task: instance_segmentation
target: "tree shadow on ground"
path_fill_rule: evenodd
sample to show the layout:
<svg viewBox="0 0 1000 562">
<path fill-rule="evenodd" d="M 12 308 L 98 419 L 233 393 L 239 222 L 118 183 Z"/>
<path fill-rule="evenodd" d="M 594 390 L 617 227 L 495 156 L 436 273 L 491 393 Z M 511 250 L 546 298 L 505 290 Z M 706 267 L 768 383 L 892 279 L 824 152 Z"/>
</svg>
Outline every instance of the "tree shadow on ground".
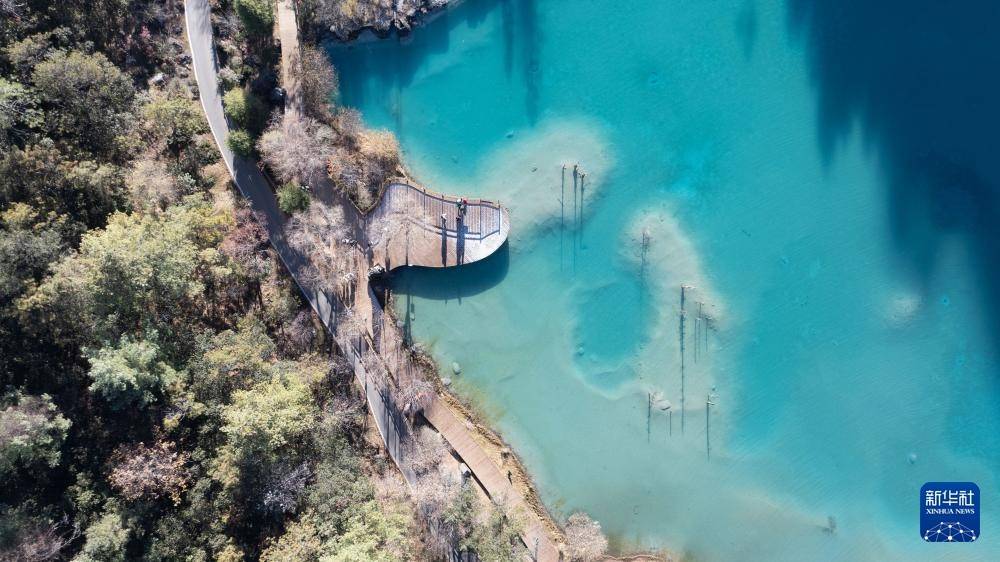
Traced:
<svg viewBox="0 0 1000 562">
<path fill-rule="evenodd" d="M 788 0 L 788 26 L 805 46 L 818 99 L 819 123 L 818 139 L 824 160 L 828 162 L 856 126 L 885 169 L 893 241 L 901 259 L 924 284 L 939 270 L 942 244 L 959 238 L 973 257 L 992 328 L 1000 330 L 1000 159 L 997 154 L 1000 125 L 1000 33 L 1000 4 L 994 0 L 971 0 L 958 6 L 931 0 Z"/>
</svg>

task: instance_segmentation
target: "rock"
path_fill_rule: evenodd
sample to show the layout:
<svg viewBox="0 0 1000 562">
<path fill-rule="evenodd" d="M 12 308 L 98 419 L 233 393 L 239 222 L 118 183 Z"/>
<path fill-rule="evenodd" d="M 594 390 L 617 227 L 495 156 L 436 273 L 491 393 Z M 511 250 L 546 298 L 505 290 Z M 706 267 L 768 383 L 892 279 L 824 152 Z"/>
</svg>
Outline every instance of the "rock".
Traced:
<svg viewBox="0 0 1000 562">
<path fill-rule="evenodd" d="M 456 362 L 452 362 L 452 369 L 453 371 L 456 375 L 461 374 L 462 370 L 460 365 Z"/>
<path fill-rule="evenodd" d="M 150 79 L 149 84 L 152 85 L 156 85 L 161 83 L 165 80 L 165 76 L 163 72 L 159 72 Z"/>
<path fill-rule="evenodd" d="M 395 324 L 396 324 L 396 327 L 402 329 L 405 325 L 405 323 L 401 320 L 397 320 Z"/>
<path fill-rule="evenodd" d="M 443 377 L 441 380 L 442 384 L 447 387 L 451 385 L 452 381 L 451 378 L 447 377 Z"/>
</svg>

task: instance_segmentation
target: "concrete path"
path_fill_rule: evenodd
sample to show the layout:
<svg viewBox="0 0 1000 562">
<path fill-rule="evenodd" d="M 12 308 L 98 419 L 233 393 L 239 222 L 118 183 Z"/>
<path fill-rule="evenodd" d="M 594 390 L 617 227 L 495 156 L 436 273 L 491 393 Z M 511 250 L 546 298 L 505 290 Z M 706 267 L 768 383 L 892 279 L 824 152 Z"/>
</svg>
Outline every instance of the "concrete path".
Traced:
<svg viewBox="0 0 1000 562">
<path fill-rule="evenodd" d="M 278 208 L 274 194 L 254 161 L 235 156 L 225 143 L 229 133 L 229 125 L 225 117 L 217 78 L 218 66 L 212 38 L 211 9 L 207 0 L 185 0 L 186 27 L 200 99 L 213 135 L 226 165 L 237 187 L 250 203 L 252 208 L 264 217 L 272 245 L 316 313 L 355 367 L 356 381 L 363 391 L 389 455 L 408 479 L 412 477 L 401 463 L 402 443 L 406 439 L 405 426 L 400 424 L 401 415 L 382 388 L 372 382 L 365 374 L 355 347 L 344 334 L 336 334 L 337 313 L 344 308 L 336 296 L 317 289 L 301 281 L 305 259 L 292 249 L 285 238 L 283 230 L 285 218 Z"/>
<path fill-rule="evenodd" d="M 435 399 L 431 404 L 424 409 L 424 416 L 441 434 L 451 445 L 469 468 L 491 499 L 495 501 L 503 501 L 516 513 L 521 513 L 526 520 L 522 538 L 533 560 L 545 562 L 555 562 L 561 559 L 558 549 L 550 538 L 542 523 L 512 485 L 506 476 L 488 456 L 476 441 L 463 421 L 439 399 Z"/>
<path fill-rule="evenodd" d="M 285 111 L 294 113 L 300 117 L 304 113 L 300 79 L 301 67 L 301 61 L 296 14 L 293 0 L 277 0 L 276 5 L 277 24 L 275 30 L 277 38 L 281 46 L 281 84 L 286 93 L 285 106 Z"/>
</svg>

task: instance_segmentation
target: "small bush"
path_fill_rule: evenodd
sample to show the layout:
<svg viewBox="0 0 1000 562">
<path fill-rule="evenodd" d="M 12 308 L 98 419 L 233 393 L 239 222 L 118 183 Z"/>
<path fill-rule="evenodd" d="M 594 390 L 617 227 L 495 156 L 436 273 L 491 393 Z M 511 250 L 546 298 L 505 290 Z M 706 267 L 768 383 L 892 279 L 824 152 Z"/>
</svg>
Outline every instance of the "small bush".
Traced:
<svg viewBox="0 0 1000 562">
<path fill-rule="evenodd" d="M 252 136 L 245 130 L 237 129 L 231 131 L 227 141 L 227 145 L 237 156 L 250 157 L 254 154 L 254 142 Z"/>
<path fill-rule="evenodd" d="M 227 92 L 223 99 L 225 113 L 235 126 L 257 133 L 261 131 L 266 121 L 266 108 L 264 104 L 258 97 L 238 87 Z"/>
<path fill-rule="evenodd" d="M 310 205 L 310 198 L 308 193 L 299 186 L 293 182 L 288 182 L 282 186 L 278 192 L 278 205 L 281 210 L 287 214 L 292 214 L 299 211 L 305 210 Z"/>
<path fill-rule="evenodd" d="M 240 81 L 240 76 L 230 66 L 226 66 L 219 71 L 218 76 L 223 89 L 228 90 L 237 86 Z"/>
<path fill-rule="evenodd" d="M 271 33 L 274 22 L 274 15 L 272 2 L 269 0 L 236 0 L 235 5 L 235 10 L 245 30 L 251 35 L 261 37 L 266 36 Z"/>
</svg>

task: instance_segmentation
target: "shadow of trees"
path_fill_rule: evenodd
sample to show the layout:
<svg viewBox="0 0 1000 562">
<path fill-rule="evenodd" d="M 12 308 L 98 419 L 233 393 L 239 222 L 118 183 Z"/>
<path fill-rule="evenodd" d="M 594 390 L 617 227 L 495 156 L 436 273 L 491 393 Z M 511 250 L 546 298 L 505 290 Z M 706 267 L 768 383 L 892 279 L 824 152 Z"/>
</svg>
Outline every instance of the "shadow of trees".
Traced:
<svg viewBox="0 0 1000 562">
<path fill-rule="evenodd" d="M 1000 22 L 1000 4 L 994 0 L 972 0 L 958 4 L 926 0 L 787 0 L 788 23 L 794 35 L 805 44 L 818 99 L 819 123 L 818 139 L 824 160 L 829 161 L 855 126 L 880 159 L 885 172 L 893 240 L 903 261 L 924 281 L 939 268 L 940 246 L 948 239 L 959 237 L 974 256 L 993 327 L 1000 330 L 1000 159 L 998 155 L 1000 122 L 1000 36 L 996 31 Z"/>
<path fill-rule="evenodd" d="M 392 89 L 391 103 L 397 126 L 397 134 L 401 133 L 402 91 L 411 85 L 422 64 L 429 56 L 449 51 L 452 32 L 460 23 L 474 28 L 486 20 L 495 9 L 500 9 L 500 39 L 504 44 L 504 66 L 507 77 L 520 77 L 526 92 L 526 113 L 530 123 L 537 122 L 541 73 L 539 58 L 540 33 L 535 0 L 478 0 L 463 3 L 454 8 L 441 11 L 432 16 L 433 20 L 402 37 L 396 35 L 382 40 L 341 45 L 327 42 L 326 47 L 334 65 L 346 76 L 379 75 L 382 79 L 377 83 Z M 351 106 L 363 106 L 366 98 L 366 80 L 341 80 L 341 99 L 350 101 Z M 396 49 L 396 54 L 387 66 L 386 57 L 378 56 L 383 49 Z"/>
</svg>

